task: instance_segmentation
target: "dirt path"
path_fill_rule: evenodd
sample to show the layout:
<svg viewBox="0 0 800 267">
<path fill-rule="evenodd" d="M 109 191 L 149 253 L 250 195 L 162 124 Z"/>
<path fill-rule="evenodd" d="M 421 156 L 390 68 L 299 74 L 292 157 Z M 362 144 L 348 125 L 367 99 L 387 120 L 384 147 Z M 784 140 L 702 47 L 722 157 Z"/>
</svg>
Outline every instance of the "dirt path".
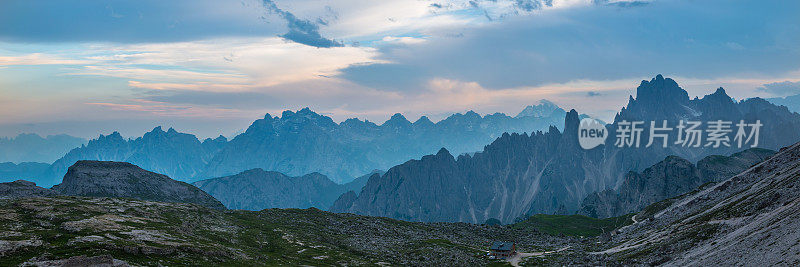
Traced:
<svg viewBox="0 0 800 267">
<path fill-rule="evenodd" d="M 554 251 L 536 252 L 530 253 L 519 252 L 506 260 L 513 266 L 521 266 L 518 264 L 522 261 L 521 260 L 527 257 L 535 256 L 539 256 L 547 254 L 555 253 L 564 251 L 570 248 L 572 246 L 568 246 Z"/>
</svg>

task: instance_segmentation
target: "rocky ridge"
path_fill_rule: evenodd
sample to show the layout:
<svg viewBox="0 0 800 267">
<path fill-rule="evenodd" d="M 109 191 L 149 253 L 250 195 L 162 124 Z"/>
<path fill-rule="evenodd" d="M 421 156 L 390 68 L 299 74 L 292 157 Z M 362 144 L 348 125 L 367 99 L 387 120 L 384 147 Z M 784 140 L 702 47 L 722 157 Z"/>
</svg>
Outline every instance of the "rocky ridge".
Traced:
<svg viewBox="0 0 800 267">
<path fill-rule="evenodd" d="M 51 188 L 62 195 L 76 196 L 131 198 L 143 200 L 169 202 L 193 203 L 217 209 L 225 209 L 224 205 L 207 193 L 187 183 L 174 180 L 165 175 L 144 170 L 132 164 L 125 162 L 93 161 L 79 161 L 70 167 L 61 184 L 55 186 Z"/>
</svg>

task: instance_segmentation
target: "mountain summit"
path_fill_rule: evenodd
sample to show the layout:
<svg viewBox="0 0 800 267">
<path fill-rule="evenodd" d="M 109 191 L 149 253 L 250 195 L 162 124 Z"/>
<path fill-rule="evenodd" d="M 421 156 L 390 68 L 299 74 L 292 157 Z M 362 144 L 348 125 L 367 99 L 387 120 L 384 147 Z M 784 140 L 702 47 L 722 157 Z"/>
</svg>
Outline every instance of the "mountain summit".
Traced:
<svg viewBox="0 0 800 267">
<path fill-rule="evenodd" d="M 217 209 L 226 209 L 221 203 L 208 194 L 190 184 L 173 180 L 166 176 L 144 170 L 132 164 L 124 162 L 94 161 L 79 161 L 70 167 L 61 184 L 54 186 L 53 190 L 65 195 L 97 197 L 116 197 L 165 202 L 172 202 L 193 203 Z"/>
</svg>

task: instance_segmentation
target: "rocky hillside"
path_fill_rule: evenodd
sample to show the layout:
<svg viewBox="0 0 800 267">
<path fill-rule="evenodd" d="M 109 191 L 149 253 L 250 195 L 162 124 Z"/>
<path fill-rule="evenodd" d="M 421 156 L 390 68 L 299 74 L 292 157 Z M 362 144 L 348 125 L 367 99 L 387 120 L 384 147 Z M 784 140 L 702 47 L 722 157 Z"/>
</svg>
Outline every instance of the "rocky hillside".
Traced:
<svg viewBox="0 0 800 267">
<path fill-rule="evenodd" d="M 61 184 L 54 186 L 52 189 L 61 194 L 73 196 L 112 197 L 132 198 L 143 200 L 170 202 L 193 203 L 217 209 L 225 209 L 224 205 L 207 193 L 187 183 L 174 180 L 165 175 L 144 170 L 132 164 L 125 162 L 93 161 L 79 161 L 70 167 Z"/>
<path fill-rule="evenodd" d="M 716 155 L 707 157 L 699 161 L 696 165 L 687 160 L 674 156 L 669 156 L 665 160 L 645 169 L 642 173 L 630 172 L 616 190 L 610 189 L 599 192 L 592 193 L 583 200 L 579 214 L 600 218 L 614 217 L 639 211 L 645 207 L 661 200 L 678 196 L 691 191 L 706 183 L 722 181 L 735 175 L 764 160 L 775 153 L 773 151 L 764 149 L 755 148 L 734 154 L 729 157 Z"/>
<path fill-rule="evenodd" d="M 700 189 L 677 198 L 666 200 L 650 206 L 635 216 L 637 223 L 619 230 L 613 239 L 618 245 L 602 252 L 632 264 L 663 264 L 680 266 L 689 264 L 700 266 L 736 266 L 751 265 L 770 266 L 781 265 L 792 266 L 800 264 L 800 230 L 800 193 L 797 189 L 800 185 L 800 142 L 779 152 L 767 160 L 750 168 L 746 171 L 727 180 Z"/>
<path fill-rule="evenodd" d="M 222 202 L 228 209 L 260 210 L 271 208 L 306 208 L 315 207 L 321 209 L 328 209 L 341 194 L 350 191 L 360 191 L 371 174 L 363 176 L 343 185 L 337 184 L 324 175 L 317 173 L 296 177 L 290 177 L 278 172 L 266 171 L 259 169 L 253 169 L 235 175 L 198 181 L 193 184 Z"/>
<path fill-rule="evenodd" d="M 49 189 L 36 186 L 36 184 L 32 182 L 22 180 L 18 180 L 13 182 L 0 183 L 0 199 L 18 198 L 33 197 L 46 197 L 60 195 L 57 191 Z"/>
<path fill-rule="evenodd" d="M 456 158 L 447 149 L 391 168 L 384 175 L 370 180 L 358 196 L 346 195 L 332 207 L 332 211 L 389 217 L 414 221 L 456 221 L 481 223 L 492 217 L 509 224 L 522 216 L 536 214 L 575 213 L 583 199 L 590 193 L 618 187 L 630 171 L 640 172 L 672 155 L 694 162 L 710 155 L 727 155 L 740 151 L 736 146 L 708 147 L 705 142 L 701 147 L 674 145 L 677 132 L 673 131 L 667 147 L 663 148 L 659 138 L 648 148 L 649 123 L 643 128 L 640 147 L 616 147 L 615 135 L 607 139 L 605 144 L 590 150 L 583 150 L 577 142 L 580 118 L 574 110 L 567 114 L 563 133 L 554 127 L 545 132 L 538 132 L 531 134 L 505 134 L 474 155 L 460 155 Z M 762 122 L 758 147 L 772 150 L 800 141 L 800 114 L 790 112 L 784 107 L 775 106 L 761 99 L 750 99 L 735 103 L 721 88 L 702 98 L 690 99 L 687 93 L 674 80 L 658 76 L 649 81 L 643 81 L 637 89 L 637 98 L 631 97 L 627 106 L 617 115 L 613 124 L 607 126 L 607 132 L 614 133 L 622 121 L 649 121 L 669 120 L 674 128 L 681 119 L 705 122 L 717 120 L 753 122 L 756 118 Z M 681 185 L 679 191 L 692 189 L 695 184 Z"/>
<path fill-rule="evenodd" d="M 484 256 L 491 242 L 499 240 L 517 241 L 518 250 L 528 252 L 549 251 L 567 247 L 578 249 L 594 241 L 584 242 L 577 237 L 559 237 L 541 233 L 530 228 L 518 228 L 457 223 L 411 223 L 386 218 L 368 217 L 349 214 L 334 214 L 317 210 L 271 209 L 258 212 L 244 211 L 222 211 L 191 204 L 166 203 L 110 198 L 58 197 L 8 200 L 0 200 L 0 255 L 3 265 L 18 265 L 22 264 L 54 266 L 69 264 L 77 265 L 100 264 L 123 264 L 153 266 L 278 266 L 330 266 L 334 265 L 357 266 L 484 266 L 488 264 L 502 265 Z"/>
</svg>

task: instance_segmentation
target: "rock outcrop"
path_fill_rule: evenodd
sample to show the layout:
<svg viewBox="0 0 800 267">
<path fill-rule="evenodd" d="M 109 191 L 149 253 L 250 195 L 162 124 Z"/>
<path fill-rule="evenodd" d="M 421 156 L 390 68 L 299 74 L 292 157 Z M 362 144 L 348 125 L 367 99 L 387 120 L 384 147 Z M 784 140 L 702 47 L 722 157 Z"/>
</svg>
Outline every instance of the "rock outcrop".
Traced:
<svg viewBox="0 0 800 267">
<path fill-rule="evenodd" d="M 61 194 L 73 196 L 129 198 L 152 201 L 169 202 L 192 203 L 216 209 L 225 209 L 224 205 L 207 193 L 187 183 L 174 180 L 165 175 L 144 170 L 132 164 L 125 162 L 95 161 L 79 161 L 70 167 L 61 184 L 54 186 L 54 190 Z"/>
<path fill-rule="evenodd" d="M 23 180 L 19 180 L 12 182 L 0 183 L 0 199 L 16 198 L 37 197 L 47 197 L 59 195 L 59 193 L 53 190 L 36 186 L 35 183 Z"/>
</svg>

